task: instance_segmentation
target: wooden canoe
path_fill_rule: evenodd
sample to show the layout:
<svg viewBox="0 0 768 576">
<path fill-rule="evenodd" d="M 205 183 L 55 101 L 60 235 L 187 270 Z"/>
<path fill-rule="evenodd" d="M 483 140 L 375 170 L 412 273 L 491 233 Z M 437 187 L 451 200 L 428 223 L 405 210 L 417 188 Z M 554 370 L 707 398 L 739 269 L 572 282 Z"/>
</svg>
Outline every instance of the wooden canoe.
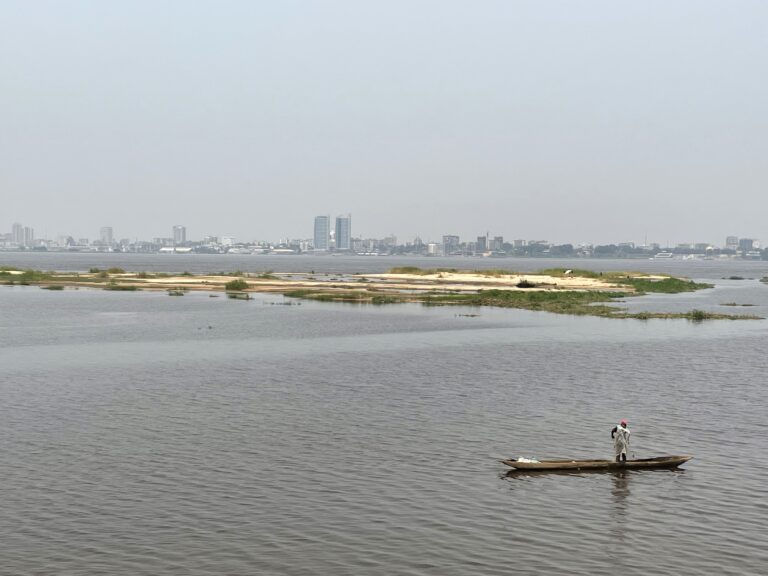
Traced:
<svg viewBox="0 0 768 576">
<path fill-rule="evenodd" d="M 543 471 L 552 470 L 612 470 L 635 469 L 670 468 L 676 467 L 693 458 L 690 454 L 680 456 L 665 456 L 652 458 L 628 460 L 624 462 L 617 462 L 613 460 L 545 460 L 537 462 L 523 462 L 511 459 L 504 460 L 500 462 L 519 470 Z"/>
</svg>

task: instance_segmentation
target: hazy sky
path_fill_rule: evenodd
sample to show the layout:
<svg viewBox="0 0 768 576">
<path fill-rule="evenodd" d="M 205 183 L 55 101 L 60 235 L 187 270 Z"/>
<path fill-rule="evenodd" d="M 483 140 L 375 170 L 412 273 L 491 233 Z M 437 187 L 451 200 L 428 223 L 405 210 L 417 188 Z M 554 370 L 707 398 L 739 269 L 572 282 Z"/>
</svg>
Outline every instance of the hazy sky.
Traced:
<svg viewBox="0 0 768 576">
<path fill-rule="evenodd" d="M 35 228 L 37 236 L 97 237 L 100 226 L 113 225 L 116 238 L 169 236 L 173 224 L 186 224 L 189 238 L 233 233 L 239 240 L 311 237 L 314 215 L 352 213 L 354 236 L 437 239 L 447 233 L 469 238 L 484 233 L 557 242 L 724 242 L 725 234 L 768 239 L 768 3 L 763 0 L 551 1 L 478 0 L 220 1 L 65 1 L 3 0 L 0 4 L 0 233 L 17 221 Z"/>
</svg>

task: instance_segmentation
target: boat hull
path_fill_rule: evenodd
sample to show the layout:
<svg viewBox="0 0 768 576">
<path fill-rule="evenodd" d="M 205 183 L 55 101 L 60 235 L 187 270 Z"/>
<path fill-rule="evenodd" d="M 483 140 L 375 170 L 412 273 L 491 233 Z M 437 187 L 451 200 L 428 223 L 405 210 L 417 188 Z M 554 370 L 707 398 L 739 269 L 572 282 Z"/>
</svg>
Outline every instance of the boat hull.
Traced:
<svg viewBox="0 0 768 576">
<path fill-rule="evenodd" d="M 694 457 L 689 455 L 668 456 L 644 459 L 628 460 L 624 462 L 617 462 L 613 460 L 548 460 L 537 462 L 524 462 L 510 459 L 500 461 L 513 468 L 520 470 L 536 470 L 540 471 L 555 470 L 615 470 L 638 469 L 669 468 L 677 467 Z"/>
</svg>

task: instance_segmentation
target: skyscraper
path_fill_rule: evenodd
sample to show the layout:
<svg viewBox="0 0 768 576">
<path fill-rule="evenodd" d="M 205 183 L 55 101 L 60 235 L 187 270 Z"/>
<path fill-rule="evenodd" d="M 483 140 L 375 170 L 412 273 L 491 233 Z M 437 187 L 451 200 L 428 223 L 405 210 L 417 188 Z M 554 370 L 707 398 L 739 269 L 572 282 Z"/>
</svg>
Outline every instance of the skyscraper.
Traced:
<svg viewBox="0 0 768 576">
<path fill-rule="evenodd" d="M 336 248 L 338 250 L 351 250 L 351 214 L 344 216 L 336 216 L 335 236 Z"/>
<path fill-rule="evenodd" d="M 24 228 L 21 223 L 15 222 L 12 226 L 12 242 L 17 245 L 20 246 L 24 244 Z"/>
<path fill-rule="evenodd" d="M 314 222 L 314 250 L 319 251 L 327 251 L 330 246 L 330 216 L 316 216 Z"/>
<path fill-rule="evenodd" d="M 103 245 L 111 246 L 113 243 L 113 228 L 110 226 L 105 226 L 100 229 L 100 240 Z"/>
<path fill-rule="evenodd" d="M 458 252 L 460 243 L 460 239 L 458 235 L 444 235 L 442 239 L 443 241 L 443 255 L 450 255 Z"/>
<path fill-rule="evenodd" d="M 174 245 L 183 245 L 186 241 L 186 227 L 182 225 L 175 225 L 172 229 L 172 234 Z"/>
</svg>

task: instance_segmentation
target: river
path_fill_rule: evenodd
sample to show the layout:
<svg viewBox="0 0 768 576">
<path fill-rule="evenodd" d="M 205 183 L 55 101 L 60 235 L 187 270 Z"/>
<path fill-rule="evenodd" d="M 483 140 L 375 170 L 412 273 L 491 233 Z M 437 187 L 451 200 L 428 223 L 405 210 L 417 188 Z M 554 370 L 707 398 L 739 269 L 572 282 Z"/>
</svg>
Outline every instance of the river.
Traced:
<svg viewBox="0 0 768 576">
<path fill-rule="evenodd" d="M 83 289 L 52 292 L 33 287 L 0 287 L 0 499 L 0 572 L 10 574 L 218 575 L 225 574 L 459 575 L 474 574 L 764 574 L 768 559 L 765 351 L 768 321 L 611 320 L 502 309 L 436 308 L 410 304 L 379 306 L 308 302 L 287 306 L 282 296 L 260 295 L 248 302 L 202 294 L 126 293 Z M 671 272 L 716 283 L 716 288 L 691 294 L 643 296 L 625 304 L 633 309 L 698 308 L 768 315 L 768 285 L 759 282 L 767 263 L 730 261 L 580 261 L 300 257 L 1 254 L 0 265 L 65 270 L 118 266 L 132 270 L 366 272 L 404 265 L 474 268 L 478 265 L 528 270 L 554 266 Z M 634 455 L 693 454 L 696 458 L 675 471 L 508 476 L 499 458 L 522 456 L 544 458 L 611 457 L 610 430 L 621 417 L 629 419 Z M 744 309 L 722 307 L 727 301 L 756 305 Z"/>
</svg>

